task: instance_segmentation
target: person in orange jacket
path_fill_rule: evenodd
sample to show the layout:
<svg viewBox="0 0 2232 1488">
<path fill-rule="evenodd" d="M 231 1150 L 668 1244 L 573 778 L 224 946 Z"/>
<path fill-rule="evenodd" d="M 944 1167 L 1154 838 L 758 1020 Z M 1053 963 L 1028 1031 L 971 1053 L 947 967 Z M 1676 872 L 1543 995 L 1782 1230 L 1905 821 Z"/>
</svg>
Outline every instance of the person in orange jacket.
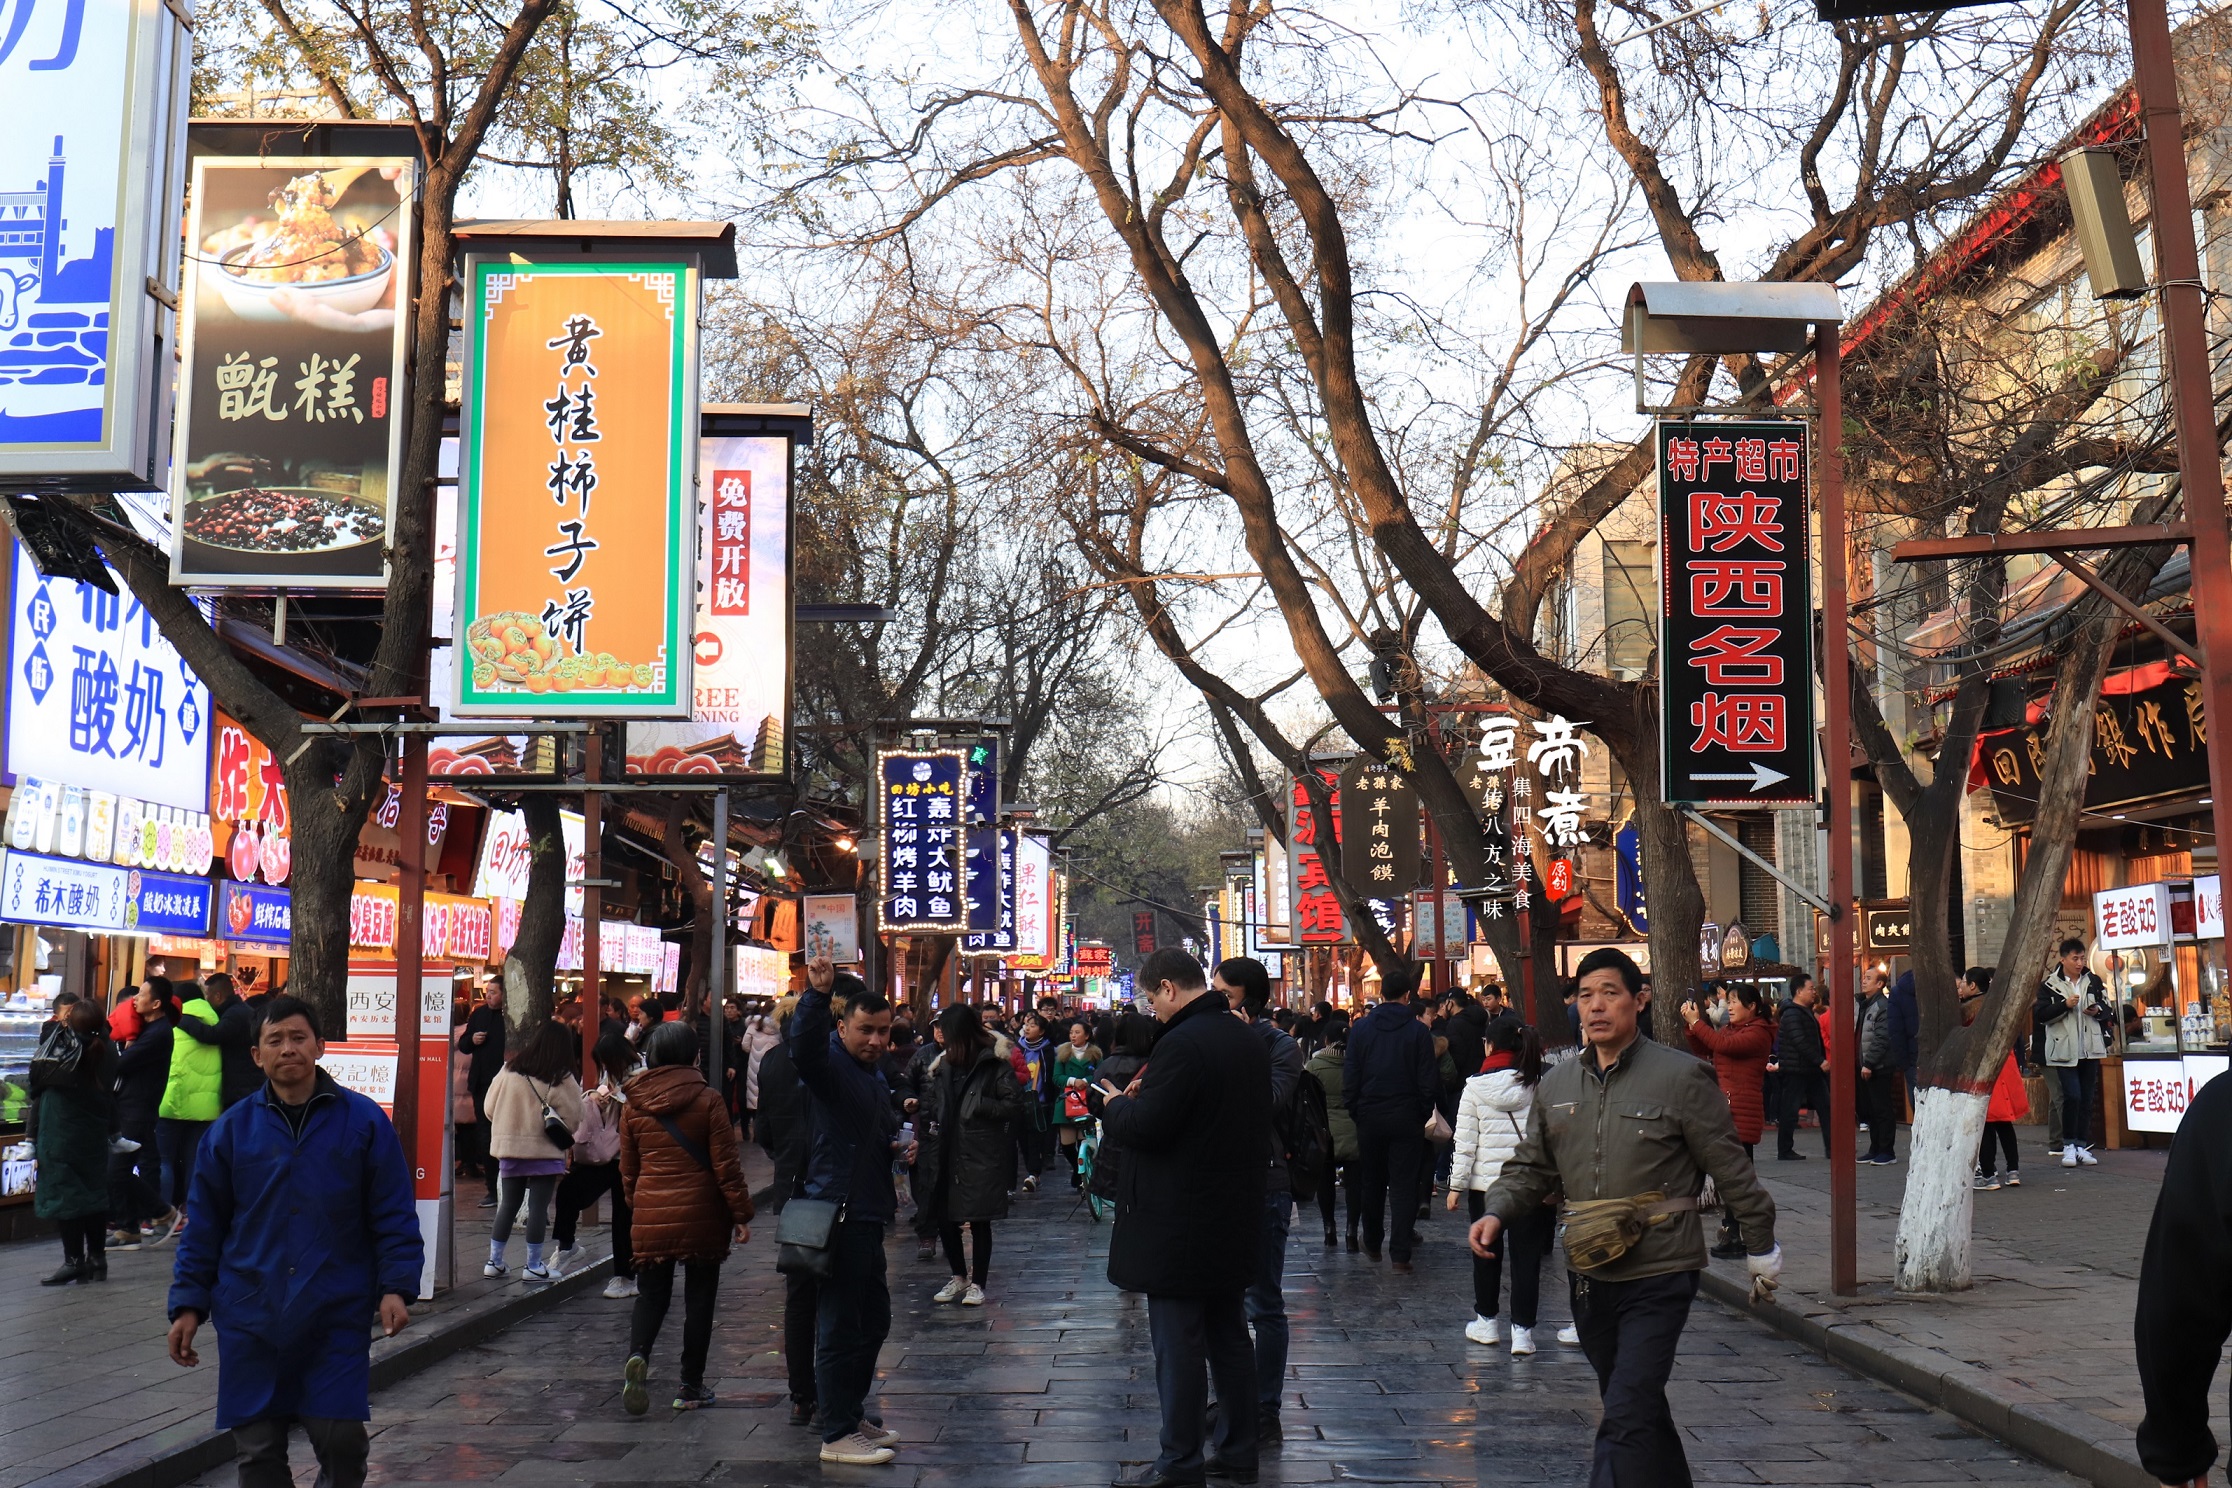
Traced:
<svg viewBox="0 0 2232 1488">
<path fill-rule="evenodd" d="M 1996 1191 L 2004 1187 L 2020 1186 L 2015 1125 L 2029 1115 L 2028 1095 L 2013 1051 L 2008 1052 L 1989 1097 L 1986 1126 L 1980 1147 L 1977 1173 L 1972 1185 L 1979 1191 Z M 1978 1002 L 1988 993 L 1993 973 L 1992 967 L 1971 967 L 1962 977 L 1959 991 L 1964 1025 L 1974 1023 Z M 1994 1145 L 1997 1141 L 2007 1160 L 2004 1177 L 1997 1172 Z"/>
</svg>

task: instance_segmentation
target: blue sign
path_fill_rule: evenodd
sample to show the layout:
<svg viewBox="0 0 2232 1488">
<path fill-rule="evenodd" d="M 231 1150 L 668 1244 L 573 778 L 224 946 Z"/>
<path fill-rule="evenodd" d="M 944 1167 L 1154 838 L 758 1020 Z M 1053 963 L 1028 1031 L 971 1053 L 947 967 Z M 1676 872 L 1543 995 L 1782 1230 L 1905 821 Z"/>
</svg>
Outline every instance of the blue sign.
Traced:
<svg viewBox="0 0 2232 1488">
<path fill-rule="evenodd" d="M 1616 904 L 1638 932 L 1647 934 L 1649 929 L 1643 877 L 1640 866 L 1640 842 L 1638 830 L 1632 825 L 1619 829 L 1614 838 L 1616 874 Z"/>
<path fill-rule="evenodd" d="M 971 898 L 970 907 L 971 932 L 964 939 L 964 950 L 1011 952 L 1017 948 L 1016 865 L 1019 838 L 1015 830 L 973 829 L 967 833 L 970 843 Z M 975 885 L 980 871 L 985 883 L 981 920 Z"/>
<path fill-rule="evenodd" d="M 217 939 L 284 944 L 291 936 L 291 894 L 287 888 L 225 880 L 220 884 L 219 911 L 213 933 Z"/>
<path fill-rule="evenodd" d="M 208 935 L 214 886 L 210 879 L 155 872 L 136 872 L 131 875 L 127 927 L 139 934 L 168 934 L 196 937 Z"/>
<path fill-rule="evenodd" d="M 127 870 L 71 859 L 40 856 L 11 850 L 0 854 L 0 921 L 101 931 L 124 931 L 129 903 Z"/>
<path fill-rule="evenodd" d="M 960 934 L 967 930 L 965 850 L 960 827 L 967 766 L 965 754 L 959 750 L 884 751 L 878 755 L 878 818 L 880 822 L 878 920 L 879 931 Z"/>
</svg>

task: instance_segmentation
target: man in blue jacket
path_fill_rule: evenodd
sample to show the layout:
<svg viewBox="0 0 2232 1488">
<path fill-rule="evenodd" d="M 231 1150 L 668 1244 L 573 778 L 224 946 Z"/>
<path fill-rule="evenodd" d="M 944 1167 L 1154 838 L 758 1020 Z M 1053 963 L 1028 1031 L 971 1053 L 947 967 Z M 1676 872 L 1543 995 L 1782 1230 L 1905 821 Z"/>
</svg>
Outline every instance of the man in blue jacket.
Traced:
<svg viewBox="0 0 2232 1488">
<path fill-rule="evenodd" d="M 169 1304 L 169 1356 L 182 1367 L 199 1365 L 193 1342 L 201 1322 L 213 1320 L 223 1339 L 216 1424 L 235 1433 L 241 1488 L 280 1488 L 293 1482 L 286 1455 L 289 1425 L 300 1422 L 331 1488 L 361 1488 L 368 1456 L 370 1324 L 375 1316 L 388 1337 L 403 1330 L 421 1279 L 423 1252 L 409 1169 L 392 1123 L 372 1100 L 339 1086 L 317 1066 L 324 1049 L 312 1007 L 284 995 L 268 1002 L 252 1053 L 266 1084 L 225 1111 L 203 1138 L 188 1200 L 189 1224 L 177 1254 Z"/>
<path fill-rule="evenodd" d="M 1390 1230 L 1394 1272 L 1410 1274 L 1422 1167 L 1426 1153 L 1424 1129 L 1439 1090 L 1433 1035 L 1416 1015 L 1414 982 L 1401 972 L 1383 980 L 1383 1001 L 1352 1026 L 1344 1060 L 1346 1100 L 1357 1129 L 1365 1252 L 1374 1263 L 1380 1259 L 1383 1224 Z"/>
<path fill-rule="evenodd" d="M 832 1271 L 820 1284 L 816 1316 L 815 1376 L 823 1439 L 821 1461 L 854 1465 L 880 1465 L 892 1459 L 900 1438 L 865 1417 L 865 1402 L 891 1319 L 883 1236 L 897 1214 L 892 1159 L 915 1157 L 895 1142 L 900 1120 L 879 1064 L 889 1048 L 892 1011 L 889 1000 L 850 975 L 840 978 L 826 959 L 808 963 L 808 984 L 786 1029 L 786 1046 L 809 1099 L 809 1148 L 801 1187 L 803 1198 L 837 1203 L 842 1216 L 831 1235 Z M 832 992 L 845 1001 L 843 1020 L 832 1017 Z"/>
</svg>

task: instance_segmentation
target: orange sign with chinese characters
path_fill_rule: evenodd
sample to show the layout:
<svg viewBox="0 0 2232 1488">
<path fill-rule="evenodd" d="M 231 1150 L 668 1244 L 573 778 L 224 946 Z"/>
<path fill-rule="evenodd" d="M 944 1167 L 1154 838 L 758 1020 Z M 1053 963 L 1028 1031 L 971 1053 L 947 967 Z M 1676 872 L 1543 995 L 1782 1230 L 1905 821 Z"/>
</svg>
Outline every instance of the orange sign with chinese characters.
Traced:
<svg viewBox="0 0 2232 1488">
<path fill-rule="evenodd" d="M 682 262 L 525 264 L 475 257 L 468 261 L 468 360 L 459 469 L 456 713 L 486 716 L 690 716 L 696 513 L 696 271 Z"/>
</svg>

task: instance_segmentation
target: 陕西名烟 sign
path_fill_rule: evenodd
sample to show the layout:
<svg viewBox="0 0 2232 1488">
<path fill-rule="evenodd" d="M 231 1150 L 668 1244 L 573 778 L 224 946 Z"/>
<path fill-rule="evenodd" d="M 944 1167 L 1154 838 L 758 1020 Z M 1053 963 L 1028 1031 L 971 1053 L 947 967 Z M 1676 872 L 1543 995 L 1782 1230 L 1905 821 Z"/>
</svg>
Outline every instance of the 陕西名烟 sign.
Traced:
<svg viewBox="0 0 2232 1488">
<path fill-rule="evenodd" d="M 0 489 L 160 490 L 169 437 L 178 228 L 185 169 L 185 117 L 192 52 L 186 18 L 191 9 L 147 0 L 15 0 L 0 8 L 0 268 Z"/>
<path fill-rule="evenodd" d="M 1668 803 L 1810 804 L 1816 799 L 1806 424 L 1780 421 L 1660 423 L 1656 432 L 1663 564 L 1660 640 L 1662 792 Z"/>
<path fill-rule="evenodd" d="M 415 162 L 408 157 L 232 158 L 204 156 L 194 166 L 176 445 L 172 469 L 172 583 L 184 585 L 368 589 L 383 586 L 406 403 L 408 317 Z"/>
<path fill-rule="evenodd" d="M 880 751 L 877 769 L 880 823 L 878 926 L 885 932 L 962 933 L 968 928 L 961 819 L 967 760 L 961 750 Z"/>
<path fill-rule="evenodd" d="M 471 254 L 466 265 L 466 365 L 459 479 L 453 712 L 465 716 L 622 716 L 688 719 L 691 715 L 697 429 L 696 362 L 698 269 L 686 262 L 519 263 Z"/>
</svg>

